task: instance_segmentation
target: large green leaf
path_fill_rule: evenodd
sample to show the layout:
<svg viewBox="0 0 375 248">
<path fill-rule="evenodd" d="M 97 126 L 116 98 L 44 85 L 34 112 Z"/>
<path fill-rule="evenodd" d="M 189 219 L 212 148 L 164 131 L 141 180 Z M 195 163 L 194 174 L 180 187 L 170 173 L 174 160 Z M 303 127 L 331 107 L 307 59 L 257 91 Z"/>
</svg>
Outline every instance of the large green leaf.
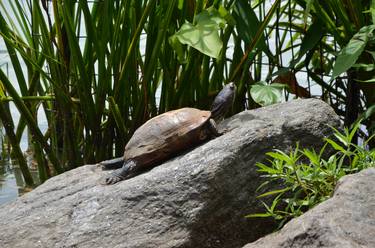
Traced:
<svg viewBox="0 0 375 248">
<path fill-rule="evenodd" d="M 170 42 L 174 42 L 176 41 L 175 37 L 181 43 L 192 47 L 198 50 L 204 54 L 214 58 L 218 58 L 223 45 L 218 33 L 220 28 L 224 26 L 226 22 L 220 15 L 218 11 L 212 8 L 203 11 L 196 16 L 194 25 L 188 22 L 184 23 L 178 31 L 171 37 Z M 173 45 L 174 48 L 178 46 Z"/>
<path fill-rule="evenodd" d="M 265 82 L 261 81 L 252 86 L 250 90 L 251 97 L 252 97 L 255 102 L 262 106 L 265 106 L 281 102 L 283 98 L 282 97 L 282 92 L 283 90 L 286 86 L 282 84 L 276 83 L 269 85 Z"/>
<path fill-rule="evenodd" d="M 356 62 L 358 58 L 362 53 L 368 41 L 368 38 L 375 28 L 375 25 L 368 25 L 370 26 L 365 26 L 360 29 L 358 33 L 356 33 L 345 47 L 341 51 L 338 56 L 333 69 L 332 80 L 338 76 L 352 67 Z"/>
</svg>

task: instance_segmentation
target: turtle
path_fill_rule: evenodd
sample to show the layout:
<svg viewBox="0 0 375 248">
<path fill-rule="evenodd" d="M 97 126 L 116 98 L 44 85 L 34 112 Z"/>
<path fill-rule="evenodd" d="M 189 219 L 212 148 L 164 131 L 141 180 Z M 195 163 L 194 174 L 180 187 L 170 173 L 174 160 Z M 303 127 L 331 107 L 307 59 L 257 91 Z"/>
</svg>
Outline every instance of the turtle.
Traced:
<svg viewBox="0 0 375 248">
<path fill-rule="evenodd" d="M 220 121 L 232 105 L 236 88 L 234 83 L 229 83 L 220 91 L 213 102 L 212 111 L 208 111 L 187 107 L 166 112 L 151 119 L 146 122 L 136 130 L 126 145 L 123 157 L 107 160 L 99 163 L 103 169 L 117 169 L 109 175 L 103 180 L 103 184 L 114 184 L 118 182 L 132 177 L 145 170 L 149 169 L 183 151 L 196 146 L 208 140 L 221 135 L 216 126 L 216 121 Z"/>
</svg>

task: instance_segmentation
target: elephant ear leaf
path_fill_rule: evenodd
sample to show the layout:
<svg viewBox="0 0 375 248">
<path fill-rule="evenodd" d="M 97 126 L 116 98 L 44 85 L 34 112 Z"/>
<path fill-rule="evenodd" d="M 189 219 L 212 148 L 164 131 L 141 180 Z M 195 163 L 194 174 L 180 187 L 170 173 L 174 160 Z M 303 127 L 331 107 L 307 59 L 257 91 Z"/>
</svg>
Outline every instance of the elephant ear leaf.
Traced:
<svg viewBox="0 0 375 248">
<path fill-rule="evenodd" d="M 195 21 L 195 25 L 188 22 L 184 23 L 178 31 L 170 38 L 170 42 L 173 41 L 174 43 L 179 42 L 182 44 L 190 46 L 196 49 L 202 53 L 209 56 L 214 58 L 218 58 L 222 49 L 223 44 L 219 36 L 219 32 L 220 28 L 223 28 L 226 23 L 225 19 L 220 15 L 219 11 L 213 8 L 210 8 L 203 11 L 196 16 Z M 173 48 L 179 47 L 174 44 Z"/>
<path fill-rule="evenodd" d="M 282 96 L 283 88 L 284 90 L 287 86 L 283 84 L 275 83 L 269 85 L 265 82 L 261 81 L 252 86 L 250 90 L 251 97 L 252 97 L 255 102 L 262 106 L 265 106 L 281 102 L 283 99 L 283 94 Z"/>
<path fill-rule="evenodd" d="M 331 80 L 335 79 L 338 76 L 352 67 L 356 62 L 364 50 L 366 46 L 370 36 L 375 28 L 375 25 L 366 26 L 361 28 L 352 38 L 346 46 L 342 49 L 337 58 L 333 68 L 333 71 Z"/>
</svg>

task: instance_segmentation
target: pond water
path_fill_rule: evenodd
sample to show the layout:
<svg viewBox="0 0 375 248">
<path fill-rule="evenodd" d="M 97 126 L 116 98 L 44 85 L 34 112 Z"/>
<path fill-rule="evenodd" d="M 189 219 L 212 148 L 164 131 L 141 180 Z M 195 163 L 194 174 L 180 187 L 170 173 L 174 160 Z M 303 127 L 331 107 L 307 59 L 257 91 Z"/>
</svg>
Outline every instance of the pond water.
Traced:
<svg viewBox="0 0 375 248">
<path fill-rule="evenodd" d="M 16 173 L 14 173 L 13 169 L 8 161 L 2 159 L 1 161 L 0 159 L 0 204 L 10 201 L 16 198 L 19 194 L 19 188 L 17 185 Z"/>
<path fill-rule="evenodd" d="M 16 163 L 13 162 L 9 159 L 1 159 L 0 162 L 0 205 L 14 200 L 19 196 L 31 190 L 30 188 L 26 188 L 24 182 L 21 171 L 20 170 Z M 32 171 L 32 174 L 36 175 L 36 171 Z"/>
</svg>

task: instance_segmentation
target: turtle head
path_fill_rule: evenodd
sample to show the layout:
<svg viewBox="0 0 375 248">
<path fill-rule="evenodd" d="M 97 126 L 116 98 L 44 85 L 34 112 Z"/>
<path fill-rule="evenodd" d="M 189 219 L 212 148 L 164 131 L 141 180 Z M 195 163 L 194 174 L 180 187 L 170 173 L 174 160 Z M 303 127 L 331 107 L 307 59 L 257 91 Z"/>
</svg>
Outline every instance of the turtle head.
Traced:
<svg viewBox="0 0 375 248">
<path fill-rule="evenodd" d="M 218 94 L 215 98 L 212 105 L 211 110 L 212 115 L 210 116 L 217 122 L 219 122 L 224 119 L 224 118 L 226 114 L 231 108 L 234 102 L 234 101 L 236 89 L 235 83 L 231 82 L 227 84 L 224 87 Z"/>
</svg>

